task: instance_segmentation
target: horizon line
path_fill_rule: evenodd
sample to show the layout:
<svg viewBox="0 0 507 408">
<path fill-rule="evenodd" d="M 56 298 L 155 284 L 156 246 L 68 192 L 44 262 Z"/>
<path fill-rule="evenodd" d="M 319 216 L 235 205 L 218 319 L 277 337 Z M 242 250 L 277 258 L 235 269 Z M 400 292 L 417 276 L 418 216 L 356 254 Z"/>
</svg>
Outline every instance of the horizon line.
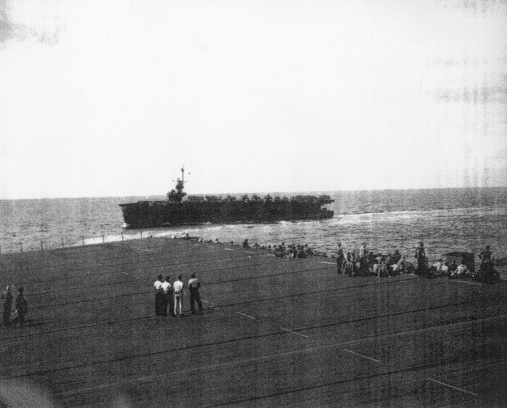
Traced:
<svg viewBox="0 0 507 408">
<path fill-rule="evenodd" d="M 245 192 L 231 193 L 203 193 L 187 194 L 187 196 L 204 196 L 208 195 L 217 196 L 225 196 L 229 195 L 233 196 L 238 195 L 271 194 L 283 195 L 288 194 L 292 195 L 297 194 L 337 193 L 344 192 L 384 191 L 404 191 L 427 190 L 447 190 L 496 189 L 507 188 L 507 184 L 500 186 L 479 186 L 457 187 L 432 187 L 410 188 L 384 188 L 362 189 L 325 190 L 299 191 L 256 192 L 246 193 Z M 132 195 L 104 196 L 100 195 L 84 196 L 70 196 L 48 197 L 5 198 L 0 198 L 0 201 L 42 200 L 75 199 L 94 199 L 117 198 L 144 197 L 165 197 L 167 194 L 139 194 L 137 195 Z"/>
</svg>

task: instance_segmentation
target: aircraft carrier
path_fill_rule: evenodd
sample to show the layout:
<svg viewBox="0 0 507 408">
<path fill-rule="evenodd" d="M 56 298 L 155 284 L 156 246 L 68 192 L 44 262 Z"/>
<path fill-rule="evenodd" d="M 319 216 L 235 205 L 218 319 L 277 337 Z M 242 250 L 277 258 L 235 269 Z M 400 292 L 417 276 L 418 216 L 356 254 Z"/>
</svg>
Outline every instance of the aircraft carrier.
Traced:
<svg viewBox="0 0 507 408">
<path fill-rule="evenodd" d="M 120 204 L 126 228 L 134 229 L 210 223 L 221 224 L 239 222 L 269 222 L 299 220 L 314 220 L 332 218 L 335 212 L 324 207 L 334 201 L 327 195 L 300 195 L 288 197 L 267 195 L 262 198 L 254 194 L 250 196 L 244 195 L 239 198 L 229 195 L 225 197 L 212 195 L 200 196 L 186 196 L 184 189 L 184 169 L 181 168 L 182 176 L 177 180 L 176 187 L 167 194 L 168 199 L 163 201 L 143 201 Z"/>
</svg>

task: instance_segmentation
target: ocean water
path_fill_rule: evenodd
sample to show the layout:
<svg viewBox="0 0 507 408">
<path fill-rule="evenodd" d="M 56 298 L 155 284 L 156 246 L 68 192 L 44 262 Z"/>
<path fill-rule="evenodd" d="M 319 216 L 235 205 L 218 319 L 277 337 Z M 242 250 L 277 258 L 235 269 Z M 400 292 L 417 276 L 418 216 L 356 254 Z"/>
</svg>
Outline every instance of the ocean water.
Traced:
<svg viewBox="0 0 507 408">
<path fill-rule="evenodd" d="M 495 256 L 502 258 L 507 256 L 507 188 L 472 188 L 466 189 L 395 190 L 331 192 L 317 192 L 328 194 L 336 201 L 327 207 L 335 211 L 333 219 L 318 221 L 281 222 L 265 224 L 244 224 L 185 226 L 179 227 L 142 230 L 143 238 L 150 236 L 171 236 L 183 233 L 223 242 L 248 240 L 258 244 L 302 243 L 329 254 L 336 250 L 336 245 L 339 240 L 346 251 L 358 248 L 361 242 L 367 242 L 368 249 L 385 253 L 397 249 L 411 257 L 418 241 L 424 241 L 430 259 L 436 259 L 447 251 L 469 251 L 477 254 L 489 243 Z M 2 253 L 39 250 L 48 249 L 121 240 L 141 237 L 141 230 L 123 230 L 123 220 L 119 204 L 147 199 L 163 199 L 163 197 L 111 197 L 105 198 L 44 199 L 24 200 L 0 200 L 0 248 Z"/>
</svg>

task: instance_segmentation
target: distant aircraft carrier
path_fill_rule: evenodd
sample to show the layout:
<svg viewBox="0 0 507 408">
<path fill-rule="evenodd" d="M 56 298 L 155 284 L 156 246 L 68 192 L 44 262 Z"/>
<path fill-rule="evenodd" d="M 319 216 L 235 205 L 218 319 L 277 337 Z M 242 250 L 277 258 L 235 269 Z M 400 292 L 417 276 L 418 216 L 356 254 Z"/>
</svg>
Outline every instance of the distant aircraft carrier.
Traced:
<svg viewBox="0 0 507 408">
<path fill-rule="evenodd" d="M 323 219 L 332 218 L 335 212 L 322 207 L 335 201 L 326 195 L 315 196 L 311 195 L 301 195 L 293 197 L 272 197 L 268 195 L 263 198 L 256 195 L 249 197 L 245 195 L 241 199 L 231 196 L 224 198 L 217 196 L 190 196 L 185 201 L 184 182 L 184 169 L 182 168 L 182 178 L 177 180 L 176 188 L 168 194 L 168 201 L 141 201 L 134 203 L 120 204 L 126 228 L 144 228 L 191 224 L 215 223 L 252 222 L 273 222 L 278 221 Z"/>
</svg>

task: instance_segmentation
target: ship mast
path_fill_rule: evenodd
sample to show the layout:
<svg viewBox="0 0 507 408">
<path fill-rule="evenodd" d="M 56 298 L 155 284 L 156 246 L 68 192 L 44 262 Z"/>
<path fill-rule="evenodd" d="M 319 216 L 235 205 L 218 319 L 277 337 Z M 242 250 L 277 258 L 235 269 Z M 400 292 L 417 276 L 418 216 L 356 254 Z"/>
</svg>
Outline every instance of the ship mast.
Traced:
<svg viewBox="0 0 507 408">
<path fill-rule="evenodd" d="M 182 174 L 182 178 L 181 179 L 177 178 L 176 188 L 171 190 L 167 195 L 169 201 L 175 203 L 181 203 L 183 197 L 187 195 L 185 194 L 187 193 L 183 192 L 184 186 L 184 167 L 182 167 L 181 170 Z"/>
</svg>

